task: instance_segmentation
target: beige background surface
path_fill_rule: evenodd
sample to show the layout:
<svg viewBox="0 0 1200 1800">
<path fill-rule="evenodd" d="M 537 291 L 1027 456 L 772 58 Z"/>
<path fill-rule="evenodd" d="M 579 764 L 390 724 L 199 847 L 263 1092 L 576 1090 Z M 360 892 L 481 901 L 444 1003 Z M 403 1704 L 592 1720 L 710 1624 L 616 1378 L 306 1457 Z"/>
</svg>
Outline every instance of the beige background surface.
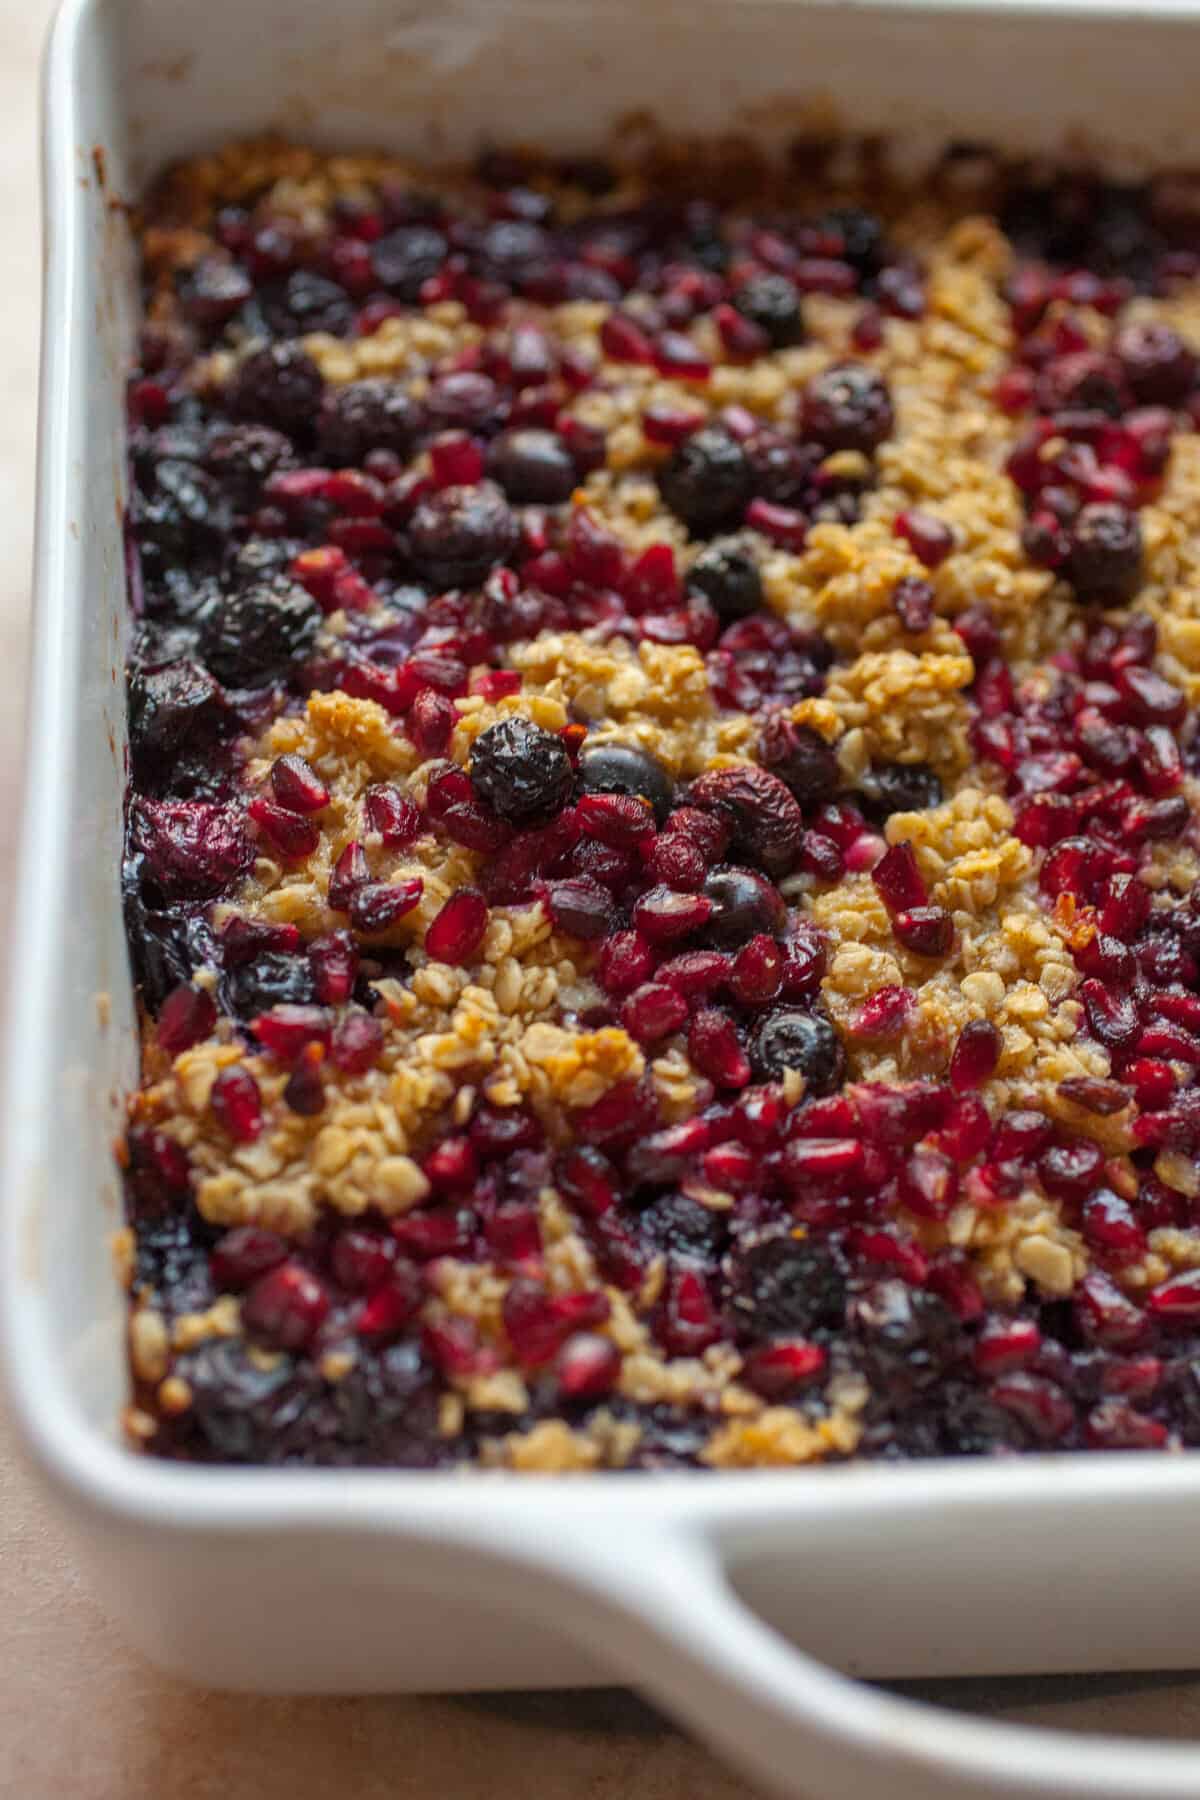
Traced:
<svg viewBox="0 0 1200 1800">
<path fill-rule="evenodd" d="M 151 1793 L 158 1800 L 297 1800 L 338 1793 L 366 1800 L 547 1800 L 749 1800 L 750 1791 L 628 1695 L 617 1693 L 470 1698 L 265 1701 L 197 1693 L 159 1676 L 121 1645 L 101 1616 L 0 1421 L 0 1794 L 32 1800 L 126 1800 Z M 35 126 L 38 51 L 51 0 L 0 0 L 0 600 L 0 667 L 8 671 L 10 689 L 0 710 L 0 779 L 9 784 L 0 811 L 0 907 L 12 858 L 12 793 L 19 740 L 29 561 L 39 268 Z M 1033 1721 L 1200 1737 L 1200 1682 L 1173 1676 L 1058 1682 L 973 1683 L 939 1691 L 937 1698 Z"/>
</svg>

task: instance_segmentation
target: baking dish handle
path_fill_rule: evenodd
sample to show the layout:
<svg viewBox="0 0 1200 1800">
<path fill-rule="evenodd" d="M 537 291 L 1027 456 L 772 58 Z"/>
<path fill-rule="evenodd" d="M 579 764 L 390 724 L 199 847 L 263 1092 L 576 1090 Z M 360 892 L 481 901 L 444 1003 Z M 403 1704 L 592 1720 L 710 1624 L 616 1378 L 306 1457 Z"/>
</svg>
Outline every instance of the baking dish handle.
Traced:
<svg viewBox="0 0 1200 1800">
<path fill-rule="evenodd" d="M 590 1597 L 599 1600 L 604 1582 L 608 1604 L 590 1619 L 592 1647 L 610 1651 L 615 1666 L 669 1714 L 772 1791 L 815 1800 L 1196 1800 L 1200 1792 L 1200 1748 L 984 1721 L 886 1692 L 837 1673 L 789 1643 L 748 1606 L 734 1590 L 719 1545 L 705 1538 L 663 1533 L 601 1552 Z"/>
</svg>

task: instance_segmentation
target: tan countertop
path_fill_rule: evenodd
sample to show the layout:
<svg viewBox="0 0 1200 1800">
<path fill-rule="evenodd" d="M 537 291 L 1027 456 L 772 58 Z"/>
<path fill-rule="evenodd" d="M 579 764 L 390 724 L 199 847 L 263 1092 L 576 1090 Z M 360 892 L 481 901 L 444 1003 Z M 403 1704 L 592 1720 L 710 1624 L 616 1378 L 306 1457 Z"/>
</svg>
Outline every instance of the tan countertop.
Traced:
<svg viewBox="0 0 1200 1800">
<path fill-rule="evenodd" d="M 43 1800 L 67 1794 L 74 1800 L 286 1800 L 342 1793 L 356 1800 L 523 1800 L 533 1790 L 544 1800 L 749 1800 L 751 1791 L 628 1695 L 618 1693 L 418 1699 L 259 1700 L 195 1692 L 157 1674 L 120 1643 L 87 1591 L 0 1418 L 0 1794 Z M 20 669 L 24 654 L 32 512 L 32 450 L 39 272 L 35 127 L 37 55 L 51 0 L 0 0 L 0 492 L 5 531 L 0 539 L 0 667 Z M 1200 1678 L 1153 1677 L 956 1684 L 954 1702 L 1013 1717 L 1079 1727 L 1200 1738 Z M 9 706 L 0 711 L 0 766 L 10 783 L 19 741 L 21 681 L 13 680 Z M 12 807 L 0 806 L 0 870 L 12 867 Z"/>
</svg>

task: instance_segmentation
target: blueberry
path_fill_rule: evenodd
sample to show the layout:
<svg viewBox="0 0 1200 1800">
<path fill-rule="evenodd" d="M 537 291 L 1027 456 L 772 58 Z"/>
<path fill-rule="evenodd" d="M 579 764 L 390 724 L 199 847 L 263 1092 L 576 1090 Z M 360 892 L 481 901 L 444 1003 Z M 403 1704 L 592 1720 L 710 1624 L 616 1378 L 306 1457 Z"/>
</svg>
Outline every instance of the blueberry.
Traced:
<svg viewBox="0 0 1200 1800">
<path fill-rule="evenodd" d="M 576 485 L 577 475 L 573 459 L 561 437 L 555 432 L 529 427 L 506 432 L 493 444 L 489 460 L 489 472 L 513 504 L 553 505 L 567 500 Z"/>
<path fill-rule="evenodd" d="M 1139 520 L 1135 512 L 1118 504 L 1091 503 L 1081 509 L 1070 531 L 1070 547 L 1066 572 L 1080 602 L 1115 605 L 1130 599 L 1137 590 L 1142 574 L 1142 540 Z"/>
<path fill-rule="evenodd" d="M 800 303 L 794 284 L 783 275 L 765 274 L 753 277 L 740 288 L 734 298 L 734 305 L 741 314 L 764 331 L 773 349 L 781 349 L 799 344 L 804 338 L 804 322 Z"/>
<path fill-rule="evenodd" d="M 746 548 L 736 538 L 716 541 L 702 551 L 687 572 L 687 587 L 708 597 L 723 623 L 743 617 L 760 609 L 764 602 L 762 582 L 756 563 Z"/>
<path fill-rule="evenodd" d="M 231 379 L 227 397 L 230 410 L 236 416 L 270 425 L 290 436 L 304 435 L 310 432 L 316 421 L 324 386 L 320 370 L 298 344 L 287 341 L 273 344 L 253 353 L 242 362 Z"/>
<path fill-rule="evenodd" d="M 782 1232 L 740 1245 L 731 1260 L 732 1309 L 742 1335 L 755 1341 L 779 1335 L 811 1336 L 814 1332 L 836 1329 L 843 1324 L 846 1305 L 846 1279 L 833 1247 Z"/>
<path fill-rule="evenodd" d="M 707 536 L 739 523 L 755 488 L 746 450 L 730 433 L 717 426 L 705 426 L 693 433 L 678 448 L 659 474 L 659 485 L 666 504 L 694 535 Z"/>
<path fill-rule="evenodd" d="M 806 1079 L 808 1096 L 817 1097 L 830 1093 L 841 1084 L 845 1068 L 844 1051 L 835 1028 L 823 1012 L 788 1006 L 774 1008 L 758 1021 L 749 1039 L 748 1051 L 755 1074 L 761 1080 L 776 1080 L 789 1070 L 799 1071 Z"/>
<path fill-rule="evenodd" d="M 864 813 L 874 823 L 881 824 L 894 813 L 921 811 L 941 804 L 943 797 L 942 783 L 934 771 L 925 763 L 881 765 L 870 769 L 861 776 L 858 783 L 859 802 Z"/>
<path fill-rule="evenodd" d="M 236 687 L 256 686 L 285 676 L 292 665 L 310 652 L 320 631 L 323 617 L 317 604 L 299 584 L 280 577 L 250 585 L 215 604 L 204 623 L 201 639 L 202 654 L 210 670 L 225 684 Z"/>
<path fill-rule="evenodd" d="M 409 525 L 408 540 L 412 561 L 418 575 L 439 590 L 479 585 L 492 568 L 505 561 L 517 545 L 517 525 L 501 491 L 488 481 L 474 486 L 451 486 L 420 501 Z"/>
<path fill-rule="evenodd" d="M 736 865 L 722 865 L 712 870 L 706 878 L 703 892 L 713 903 L 713 910 L 705 930 L 706 939 L 719 948 L 734 948 L 758 933 L 775 934 L 785 923 L 786 908 L 777 888 L 756 871 Z"/>
<path fill-rule="evenodd" d="M 419 300 L 421 287 L 425 281 L 438 273 L 448 252 L 447 240 L 440 231 L 422 223 L 402 226 L 377 241 L 371 253 L 373 271 L 380 285 L 404 301 L 415 305 Z"/>
<path fill-rule="evenodd" d="M 478 794 L 500 817 L 513 822 L 524 822 L 556 811 L 567 802 L 575 776 L 567 750 L 558 736 L 515 714 L 486 729 L 476 740 L 471 753 L 470 776 Z"/>
<path fill-rule="evenodd" d="M 829 369 L 811 379 L 804 393 L 802 409 L 805 432 L 828 452 L 847 450 L 870 454 L 892 433 L 894 419 L 891 399 L 885 382 L 877 372 L 865 365 L 843 364 Z"/>
<path fill-rule="evenodd" d="M 650 754 L 635 747 L 618 743 L 606 743 L 583 749 L 576 770 L 582 792 L 640 795 L 652 805 L 659 826 L 665 822 L 674 800 L 674 783 L 662 764 Z"/>
<path fill-rule="evenodd" d="M 318 422 L 318 443 L 322 455 L 332 464 L 361 466 L 370 450 L 386 450 L 405 460 L 415 447 L 421 423 L 419 407 L 399 382 L 383 377 L 370 377 L 333 390 L 326 395 Z"/>
</svg>

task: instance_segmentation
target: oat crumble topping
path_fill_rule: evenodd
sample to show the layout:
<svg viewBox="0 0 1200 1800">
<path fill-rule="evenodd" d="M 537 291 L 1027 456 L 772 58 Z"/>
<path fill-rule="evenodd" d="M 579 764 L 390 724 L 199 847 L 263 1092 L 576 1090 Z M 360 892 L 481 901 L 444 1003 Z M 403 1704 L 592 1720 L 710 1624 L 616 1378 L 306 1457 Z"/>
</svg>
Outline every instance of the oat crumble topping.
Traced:
<svg viewBox="0 0 1200 1800">
<path fill-rule="evenodd" d="M 133 1442 L 168 1458 L 516 1469 L 783 1467 L 824 1460 L 1200 1443 L 1200 788 L 1200 236 L 1177 179 L 1118 189 L 1086 171 L 943 165 L 917 191 L 888 186 L 866 150 L 852 179 L 810 145 L 777 170 L 726 147 L 660 148 L 639 168 L 493 153 L 468 175 L 269 143 L 236 145 L 168 171 L 140 216 L 146 315 L 128 395 L 133 478 L 127 920 L 143 1021 L 143 1069 L 125 1145 Z"/>
</svg>

